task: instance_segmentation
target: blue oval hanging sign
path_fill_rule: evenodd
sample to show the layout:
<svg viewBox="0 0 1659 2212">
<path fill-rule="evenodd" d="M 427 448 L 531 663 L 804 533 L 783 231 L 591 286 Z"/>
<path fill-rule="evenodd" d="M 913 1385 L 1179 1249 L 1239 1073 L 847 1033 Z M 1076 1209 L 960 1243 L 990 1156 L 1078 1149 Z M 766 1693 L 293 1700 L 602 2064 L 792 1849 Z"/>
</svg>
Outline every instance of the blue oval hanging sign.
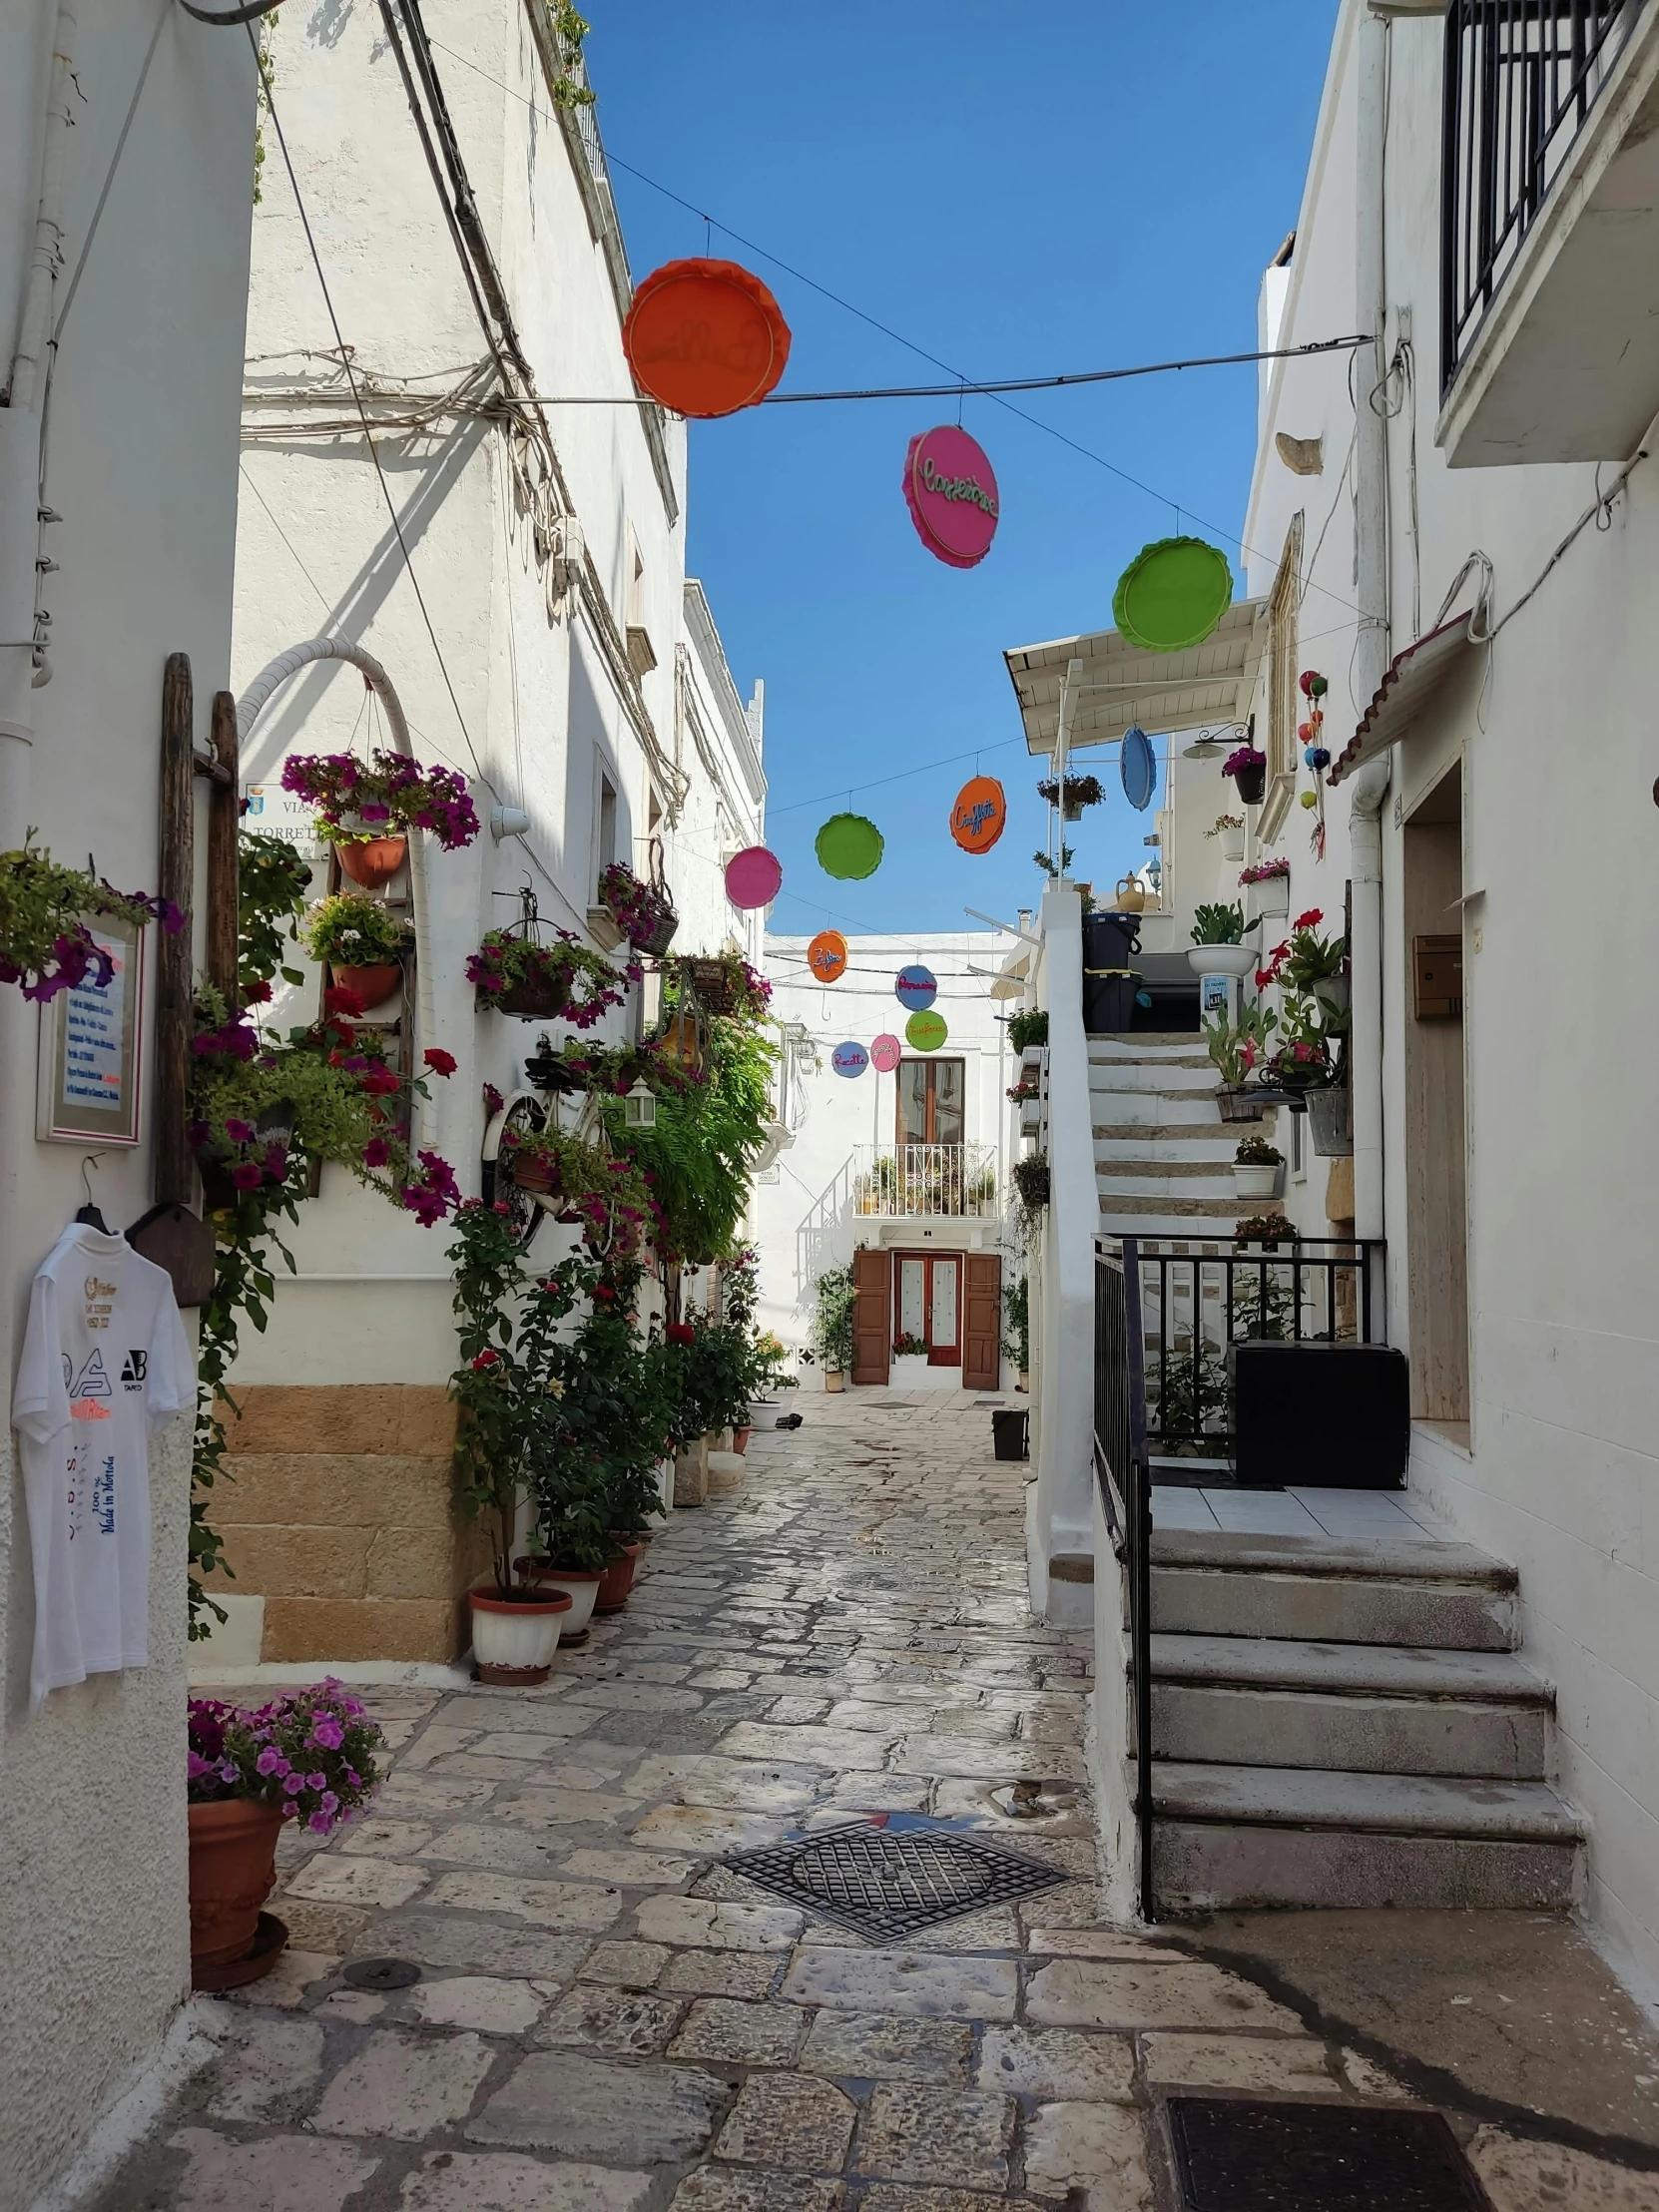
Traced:
<svg viewBox="0 0 1659 2212">
<path fill-rule="evenodd" d="M 898 973 L 895 983 L 895 996 L 908 1012 L 924 1011 L 931 1007 L 937 995 L 937 981 L 932 972 L 924 965 L 917 963 L 905 967 Z"/>
<path fill-rule="evenodd" d="M 1144 730 L 1137 725 L 1125 732 L 1120 755 L 1120 772 L 1125 795 L 1132 809 L 1143 812 L 1148 808 L 1157 789 L 1158 767 L 1155 751 Z"/>
<path fill-rule="evenodd" d="M 869 1054 L 861 1043 L 849 1040 L 836 1046 L 831 1055 L 830 1064 L 833 1072 L 842 1077 L 850 1079 L 860 1076 L 867 1069 Z"/>
</svg>

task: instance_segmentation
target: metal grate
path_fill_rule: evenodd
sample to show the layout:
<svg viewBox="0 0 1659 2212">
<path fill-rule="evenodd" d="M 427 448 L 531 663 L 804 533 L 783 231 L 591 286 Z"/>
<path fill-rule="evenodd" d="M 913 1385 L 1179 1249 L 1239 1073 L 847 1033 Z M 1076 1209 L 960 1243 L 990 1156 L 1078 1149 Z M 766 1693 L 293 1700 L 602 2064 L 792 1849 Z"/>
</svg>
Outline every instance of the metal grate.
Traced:
<svg viewBox="0 0 1659 2212">
<path fill-rule="evenodd" d="M 897 1830 L 860 1821 L 776 1847 L 737 1854 L 724 1863 L 763 1888 L 867 1936 L 901 1936 L 971 1912 L 1035 1894 L 1067 1879 L 1065 1874 L 959 1832 L 912 1825 Z"/>
<path fill-rule="evenodd" d="M 1484 2212 L 1485 2200 L 1445 2121 L 1437 2113 L 1172 2098 L 1169 2109 L 1183 2212 Z"/>
</svg>

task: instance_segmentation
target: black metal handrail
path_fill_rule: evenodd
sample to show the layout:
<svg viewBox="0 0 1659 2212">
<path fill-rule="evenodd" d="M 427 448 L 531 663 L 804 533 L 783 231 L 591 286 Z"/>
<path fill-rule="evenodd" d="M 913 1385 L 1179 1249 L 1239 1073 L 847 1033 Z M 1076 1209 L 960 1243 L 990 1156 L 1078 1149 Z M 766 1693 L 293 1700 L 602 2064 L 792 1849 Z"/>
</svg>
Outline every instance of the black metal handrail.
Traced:
<svg viewBox="0 0 1659 2212">
<path fill-rule="evenodd" d="M 1147 1445 L 1145 1382 L 1137 1239 L 1127 1238 L 1096 1243 L 1094 1460 L 1114 1551 L 1127 1576 L 1130 1623 L 1130 1686 L 1135 1734 L 1138 1889 L 1141 1914 L 1149 1923 L 1157 1918 L 1152 1845 L 1153 1810 L 1151 1764 L 1150 1590 L 1151 1468 Z M 1116 1694 L 1102 1682 L 1100 1694 Z"/>
<path fill-rule="evenodd" d="M 1451 0 L 1446 19 L 1442 138 L 1441 388 L 1447 389 L 1593 108 L 1639 9 L 1640 0 Z"/>
<path fill-rule="evenodd" d="M 1382 1241 L 1300 1238 L 1270 1245 L 1223 1239 L 1200 1243 L 1141 1242 L 1136 1256 L 1144 1395 L 1143 1416 L 1152 1466 L 1180 1459 L 1220 1466 L 1231 1462 L 1235 1445 L 1230 1348 L 1243 1341 L 1381 1342 Z"/>
</svg>

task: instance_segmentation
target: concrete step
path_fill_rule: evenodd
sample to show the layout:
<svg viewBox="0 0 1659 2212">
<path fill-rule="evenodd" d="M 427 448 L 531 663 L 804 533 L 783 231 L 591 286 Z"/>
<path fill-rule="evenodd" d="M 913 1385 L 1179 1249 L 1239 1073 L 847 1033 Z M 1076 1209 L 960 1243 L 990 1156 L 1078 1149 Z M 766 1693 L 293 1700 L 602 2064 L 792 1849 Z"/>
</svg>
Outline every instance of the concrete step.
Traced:
<svg viewBox="0 0 1659 2212">
<path fill-rule="evenodd" d="M 1237 1136 L 1220 1125 L 1212 1128 L 1201 1124 L 1096 1124 L 1093 1133 L 1096 1162 L 1153 1159 L 1159 1161 L 1202 1161 L 1232 1166 L 1237 1150 Z"/>
<path fill-rule="evenodd" d="M 1154 1875 L 1161 1906 L 1170 1911 L 1374 1907 L 1384 1902 L 1396 1909 L 1567 1910 L 1579 1900 L 1583 1825 L 1546 1785 L 1163 1762 L 1153 1766 Z"/>
<path fill-rule="evenodd" d="M 1218 1078 L 1215 1066 L 1206 1056 L 1184 1056 L 1162 1060 L 1100 1060 L 1090 1056 L 1089 1071 L 1091 1093 L 1160 1091 L 1172 1095 L 1216 1091 Z"/>
<path fill-rule="evenodd" d="M 1263 1202 L 1240 1201 L 1236 1196 L 1188 1196 L 1162 1192 L 1108 1189 L 1100 1186 L 1100 1210 L 1103 1234 L 1175 1237 L 1192 1233 L 1192 1223 L 1201 1220 L 1227 1224 L 1261 1210 Z M 1216 1233 L 1231 1236 L 1231 1226 Z"/>
<path fill-rule="evenodd" d="M 1135 1160 L 1102 1159 L 1096 1148 L 1096 1178 L 1099 1195 L 1153 1200 L 1204 1198 L 1226 1199 L 1236 1204 L 1237 1198 L 1230 1163 L 1150 1158 Z"/>
<path fill-rule="evenodd" d="M 1224 1133 L 1230 1125 L 1222 1124 L 1213 1088 L 1181 1092 L 1097 1088 L 1091 1081 L 1091 1120 L 1096 1128 L 1107 1127 L 1123 1130 L 1195 1128 L 1207 1133 Z"/>
<path fill-rule="evenodd" d="M 1195 1032 L 1160 1033 L 1130 1032 L 1092 1035 L 1088 1040 L 1088 1050 L 1091 1061 L 1149 1060 L 1159 1062 L 1199 1059 L 1210 1065 L 1201 1036 Z"/>
<path fill-rule="evenodd" d="M 1421 1776 L 1486 1777 L 1507 1782 L 1543 1781 L 1549 1770 L 1551 1687 L 1509 1654 L 1159 1633 L 1152 1637 L 1153 1754 L 1161 1760 Z"/>
<path fill-rule="evenodd" d="M 1440 1651 L 1512 1651 L 1517 1644 L 1515 1570 L 1470 1546 L 1434 1540 L 1277 1537 L 1155 1528 L 1151 1538 L 1153 1628 L 1166 1633 L 1423 1647 Z"/>
</svg>

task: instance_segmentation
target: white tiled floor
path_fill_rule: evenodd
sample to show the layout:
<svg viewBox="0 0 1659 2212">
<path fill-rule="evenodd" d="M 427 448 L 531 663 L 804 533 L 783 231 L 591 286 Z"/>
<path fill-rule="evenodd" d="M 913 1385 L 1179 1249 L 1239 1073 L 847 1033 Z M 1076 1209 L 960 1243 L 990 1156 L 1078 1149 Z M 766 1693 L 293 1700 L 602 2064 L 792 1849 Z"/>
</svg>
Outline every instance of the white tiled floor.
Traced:
<svg viewBox="0 0 1659 2212">
<path fill-rule="evenodd" d="M 1392 1492 L 1331 1488 L 1300 1488 L 1278 1491 L 1223 1488 L 1205 1489 L 1155 1485 L 1152 1492 L 1154 1526 L 1190 1530 L 1218 1529 L 1247 1534 L 1291 1534 L 1340 1538 L 1430 1536 L 1455 1541 L 1458 1533 L 1436 1517 L 1409 1491 Z"/>
</svg>

